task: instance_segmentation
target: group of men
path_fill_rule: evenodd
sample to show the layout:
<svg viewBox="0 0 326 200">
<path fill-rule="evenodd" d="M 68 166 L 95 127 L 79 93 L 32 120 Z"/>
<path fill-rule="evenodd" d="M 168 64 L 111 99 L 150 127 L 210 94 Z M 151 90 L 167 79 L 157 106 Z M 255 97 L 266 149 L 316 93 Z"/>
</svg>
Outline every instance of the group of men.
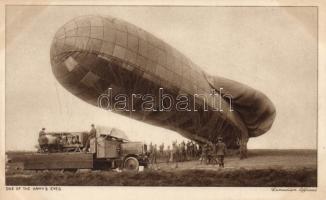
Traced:
<svg viewBox="0 0 326 200">
<path fill-rule="evenodd" d="M 157 149 L 157 145 L 149 144 L 148 153 L 150 160 L 150 164 L 157 164 L 158 157 L 160 160 L 165 159 L 166 163 L 176 163 L 199 158 L 201 163 L 209 164 L 216 162 L 219 166 L 224 167 L 224 156 L 226 152 L 226 146 L 223 141 L 222 137 L 218 137 L 217 143 L 215 144 L 211 143 L 211 144 L 198 145 L 192 141 L 188 141 L 187 143 L 183 141 L 178 145 L 176 141 L 172 143 L 172 148 L 168 145 L 166 150 L 164 150 L 164 142 Z"/>
<path fill-rule="evenodd" d="M 224 167 L 224 157 L 226 153 L 226 146 L 224 142 L 222 141 L 222 137 L 218 137 L 218 139 L 217 143 L 213 144 L 205 144 L 203 147 L 202 154 L 200 160 L 202 164 L 203 161 L 207 164 L 216 162 L 220 167 Z"/>
<path fill-rule="evenodd" d="M 188 141 L 186 144 L 183 140 L 179 145 L 176 141 L 172 143 L 172 148 L 168 145 L 166 150 L 164 150 L 164 143 L 158 146 L 156 144 L 154 145 L 151 143 L 149 144 L 148 153 L 150 155 L 150 159 L 151 163 L 156 163 L 158 158 L 162 159 L 163 158 L 167 161 L 165 162 L 170 162 L 175 161 L 180 162 L 188 160 L 193 159 L 200 155 L 199 152 L 198 154 L 200 147 L 192 141 Z"/>
</svg>

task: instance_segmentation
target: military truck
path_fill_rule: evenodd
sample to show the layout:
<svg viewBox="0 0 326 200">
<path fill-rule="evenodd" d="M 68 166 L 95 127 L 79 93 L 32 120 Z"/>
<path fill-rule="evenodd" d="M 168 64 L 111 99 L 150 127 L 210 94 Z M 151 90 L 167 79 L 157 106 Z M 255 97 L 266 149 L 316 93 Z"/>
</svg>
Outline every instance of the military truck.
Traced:
<svg viewBox="0 0 326 200">
<path fill-rule="evenodd" d="M 8 167 L 26 170 L 66 170 L 89 169 L 98 169 L 102 170 L 119 168 L 117 169 L 132 171 L 138 171 L 140 166 L 147 167 L 149 162 L 147 150 L 145 144 L 141 142 L 132 142 L 128 140 L 123 132 L 114 128 L 112 129 L 107 129 L 106 131 L 100 130 L 95 138 L 90 139 L 90 149 L 85 149 L 86 132 L 58 132 L 46 133 L 47 140 L 47 144 L 40 145 L 38 152 L 20 153 L 7 153 L 7 161 Z"/>
</svg>

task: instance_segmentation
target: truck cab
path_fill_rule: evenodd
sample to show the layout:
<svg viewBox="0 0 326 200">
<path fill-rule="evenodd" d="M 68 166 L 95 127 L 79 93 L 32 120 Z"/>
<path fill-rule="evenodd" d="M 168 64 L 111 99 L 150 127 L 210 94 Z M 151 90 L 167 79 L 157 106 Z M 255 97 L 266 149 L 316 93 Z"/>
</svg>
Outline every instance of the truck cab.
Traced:
<svg viewBox="0 0 326 200">
<path fill-rule="evenodd" d="M 133 142 L 129 141 L 126 137 L 121 137 L 121 135 L 117 134 L 117 130 L 113 129 L 104 133 L 99 133 L 96 138 L 92 138 L 90 141 L 90 151 L 94 156 L 94 166 L 101 169 L 106 168 L 118 168 L 130 171 L 137 171 L 139 168 L 139 166 L 143 166 L 145 169 L 148 165 L 148 161 L 147 152 L 144 142 Z"/>
</svg>

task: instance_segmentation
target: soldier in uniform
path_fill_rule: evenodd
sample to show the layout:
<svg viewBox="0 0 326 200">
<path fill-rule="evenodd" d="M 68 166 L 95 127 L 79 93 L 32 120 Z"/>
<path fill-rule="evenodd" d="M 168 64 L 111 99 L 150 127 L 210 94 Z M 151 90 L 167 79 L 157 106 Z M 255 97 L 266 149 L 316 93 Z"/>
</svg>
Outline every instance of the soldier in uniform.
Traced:
<svg viewBox="0 0 326 200">
<path fill-rule="evenodd" d="M 153 168 L 155 163 L 157 168 L 157 161 L 158 151 L 156 143 L 152 148 L 152 151 L 150 155 L 150 160 L 151 168 L 152 166 Z"/>
<path fill-rule="evenodd" d="M 153 152 L 153 146 L 152 141 L 149 146 L 149 154 L 152 154 Z"/>
<path fill-rule="evenodd" d="M 172 149 L 171 158 L 171 162 L 175 162 L 176 163 L 175 168 L 178 168 L 178 162 L 180 161 L 179 148 L 176 140 L 174 143 L 173 141 Z"/>
<path fill-rule="evenodd" d="M 91 124 L 91 129 L 88 135 L 84 149 L 84 151 L 87 151 L 90 147 L 90 141 L 92 138 L 96 138 L 96 129 L 94 124 Z"/>
<path fill-rule="evenodd" d="M 200 158 L 202 154 L 202 146 L 198 144 L 197 143 L 198 147 L 197 145 L 198 149 L 197 147 L 197 152 L 196 156 Z"/>
<path fill-rule="evenodd" d="M 207 162 L 209 147 L 210 146 L 206 143 L 202 148 L 201 161 L 200 163 L 202 164 L 203 160 L 207 165 L 208 163 Z"/>
<path fill-rule="evenodd" d="M 186 154 L 188 159 L 191 158 L 191 144 L 189 139 L 186 144 Z"/>
<path fill-rule="evenodd" d="M 96 136 L 96 132 L 95 125 L 93 124 L 91 124 L 90 137 L 91 138 L 95 138 Z"/>
<path fill-rule="evenodd" d="M 42 128 L 40 132 L 39 131 L 39 136 L 38 140 L 40 148 L 40 151 L 43 152 L 47 152 L 48 150 L 48 138 L 46 137 L 45 128 Z"/>
<path fill-rule="evenodd" d="M 163 143 L 159 146 L 159 150 L 160 156 L 162 159 L 164 152 L 164 143 Z"/>
<path fill-rule="evenodd" d="M 217 163 L 216 158 L 216 144 L 215 146 L 212 142 L 209 146 L 209 148 L 207 158 L 209 164 L 213 163 L 213 164 Z"/>
<path fill-rule="evenodd" d="M 45 131 L 45 127 L 44 129 L 43 127 L 39 133 L 39 137 L 46 135 Z"/>
<path fill-rule="evenodd" d="M 215 147 L 216 147 L 216 152 L 219 164 L 219 166 L 224 168 L 224 158 L 226 151 L 226 146 L 224 142 L 222 141 L 222 137 L 218 137 L 218 141 Z"/>
<path fill-rule="evenodd" d="M 190 143 L 190 156 L 192 160 L 195 156 L 195 145 L 192 140 Z"/>
<path fill-rule="evenodd" d="M 148 151 L 146 142 L 145 144 L 144 142 L 144 151 L 147 156 Z"/>
<path fill-rule="evenodd" d="M 182 141 L 180 145 L 180 154 L 181 158 L 180 158 L 182 162 L 186 160 L 186 147 L 185 149 L 186 146 L 184 141 Z"/>
<path fill-rule="evenodd" d="M 170 145 L 167 146 L 166 157 L 166 163 L 169 163 L 170 161 L 171 156 L 171 152 Z"/>
<path fill-rule="evenodd" d="M 155 144 L 153 148 L 153 149 L 152 164 L 157 164 L 157 153 L 158 155 L 157 145 Z"/>
</svg>

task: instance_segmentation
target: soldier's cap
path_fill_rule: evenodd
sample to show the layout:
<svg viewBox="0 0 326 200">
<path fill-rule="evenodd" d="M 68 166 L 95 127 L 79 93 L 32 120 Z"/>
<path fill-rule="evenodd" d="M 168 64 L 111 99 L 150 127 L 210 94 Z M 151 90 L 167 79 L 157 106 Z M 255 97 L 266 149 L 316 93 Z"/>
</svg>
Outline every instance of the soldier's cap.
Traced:
<svg viewBox="0 0 326 200">
<path fill-rule="evenodd" d="M 216 139 L 221 140 L 224 138 L 220 136 Z"/>
<path fill-rule="evenodd" d="M 42 128 L 42 130 L 45 130 L 45 128 Z"/>
<path fill-rule="evenodd" d="M 91 124 L 91 126 L 94 126 L 94 124 Z"/>
</svg>

